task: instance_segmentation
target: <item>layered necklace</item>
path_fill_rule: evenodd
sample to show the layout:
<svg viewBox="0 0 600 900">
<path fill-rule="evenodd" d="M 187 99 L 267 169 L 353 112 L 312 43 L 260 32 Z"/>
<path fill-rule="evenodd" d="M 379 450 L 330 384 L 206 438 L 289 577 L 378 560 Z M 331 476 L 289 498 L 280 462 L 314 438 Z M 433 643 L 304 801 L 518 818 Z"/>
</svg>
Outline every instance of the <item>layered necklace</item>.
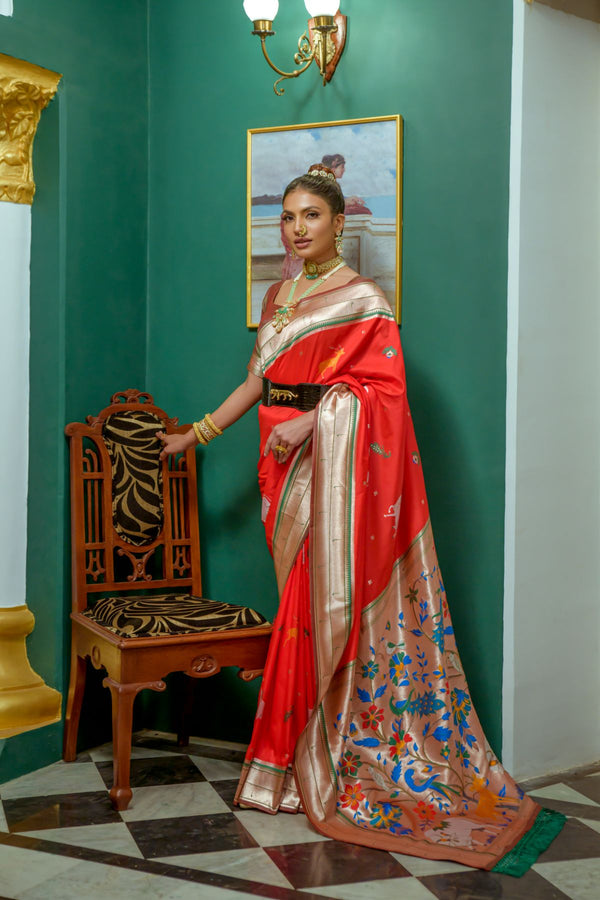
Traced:
<svg viewBox="0 0 600 900">
<path fill-rule="evenodd" d="M 302 271 L 294 278 L 285 304 L 276 311 L 271 323 L 277 333 L 280 333 L 282 329 L 288 325 L 299 302 L 319 287 L 336 272 L 345 265 L 345 261 L 340 256 L 321 264 L 304 262 Z M 293 295 L 300 277 L 303 271 L 307 279 L 317 279 L 296 299 Z"/>
</svg>

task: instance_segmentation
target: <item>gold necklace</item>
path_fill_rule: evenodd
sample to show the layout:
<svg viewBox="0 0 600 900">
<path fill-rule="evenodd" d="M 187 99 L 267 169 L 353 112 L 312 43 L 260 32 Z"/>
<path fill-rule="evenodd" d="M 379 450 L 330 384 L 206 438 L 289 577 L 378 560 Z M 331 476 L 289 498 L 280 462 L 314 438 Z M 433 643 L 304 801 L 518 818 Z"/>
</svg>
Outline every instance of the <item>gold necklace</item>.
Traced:
<svg viewBox="0 0 600 900">
<path fill-rule="evenodd" d="M 284 327 L 288 325 L 299 302 L 320 286 L 332 275 L 345 264 L 342 259 L 335 268 L 331 268 L 328 272 L 317 281 L 309 286 L 298 298 L 292 298 L 301 274 L 300 272 L 292 282 L 289 294 L 285 304 L 280 308 L 276 310 L 271 323 L 277 333 L 280 333 Z"/>
<path fill-rule="evenodd" d="M 344 262 L 341 256 L 337 255 L 337 256 L 321 264 L 306 260 L 303 263 L 303 271 L 306 278 L 312 280 L 325 273 Z"/>
</svg>

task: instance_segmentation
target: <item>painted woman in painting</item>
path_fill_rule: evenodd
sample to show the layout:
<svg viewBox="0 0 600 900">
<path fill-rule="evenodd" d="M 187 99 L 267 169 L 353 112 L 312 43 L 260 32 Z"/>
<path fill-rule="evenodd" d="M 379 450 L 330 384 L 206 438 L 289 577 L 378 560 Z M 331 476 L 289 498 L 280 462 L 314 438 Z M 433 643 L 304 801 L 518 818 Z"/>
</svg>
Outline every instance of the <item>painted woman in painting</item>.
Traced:
<svg viewBox="0 0 600 900">
<path fill-rule="evenodd" d="M 458 654 L 433 540 L 419 452 L 408 405 L 398 328 L 386 297 L 375 283 L 356 274 L 343 261 L 344 198 L 332 170 L 319 163 L 291 182 L 283 196 L 282 229 L 304 266 L 297 276 L 268 289 L 246 380 L 215 410 L 185 435 L 162 435 L 163 457 L 198 442 L 206 444 L 261 400 L 259 480 L 266 537 L 274 560 L 280 599 L 251 739 L 235 802 L 271 813 L 303 810 L 317 830 L 328 837 L 428 858 L 449 859 L 480 868 L 522 874 L 561 828 L 563 818 L 539 807 L 521 791 L 490 750 L 474 710 Z"/>
<path fill-rule="evenodd" d="M 341 153 L 324 155 L 321 161 L 323 165 L 331 169 L 335 176 L 338 183 L 345 173 L 346 163 L 345 157 Z M 346 216 L 351 215 L 372 215 L 372 211 L 366 206 L 363 199 L 355 196 L 350 196 L 346 195 L 344 213 Z"/>
</svg>

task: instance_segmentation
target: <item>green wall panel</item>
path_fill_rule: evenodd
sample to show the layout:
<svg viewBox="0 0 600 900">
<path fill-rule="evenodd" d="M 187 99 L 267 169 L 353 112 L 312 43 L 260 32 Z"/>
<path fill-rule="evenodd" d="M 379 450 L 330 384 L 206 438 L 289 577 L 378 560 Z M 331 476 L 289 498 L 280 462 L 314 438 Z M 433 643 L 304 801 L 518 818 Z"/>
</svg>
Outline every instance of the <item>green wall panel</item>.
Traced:
<svg viewBox="0 0 600 900">
<path fill-rule="evenodd" d="M 511 42 L 511 0 L 381 0 L 376 4 L 343 0 L 349 19 L 348 44 L 333 82 L 323 90 L 314 71 L 288 84 L 281 99 L 239 2 L 210 7 L 195 0 L 108 2 L 19 0 L 13 19 L 0 18 L 0 51 L 64 73 L 59 94 L 42 118 L 36 145 L 37 196 L 33 207 L 30 480 L 28 554 L 28 602 L 38 621 L 29 643 L 31 662 L 50 684 L 64 688 L 68 639 L 66 616 L 69 602 L 66 452 L 63 424 L 104 406 L 113 389 L 145 386 L 166 409 L 187 421 L 209 410 L 243 378 L 255 335 L 245 328 L 245 262 L 246 129 L 400 113 L 405 118 L 403 328 L 410 397 L 423 458 L 438 549 L 463 657 L 481 718 L 495 749 L 500 748 L 501 623 L 502 619 L 508 161 Z M 248 601 L 273 616 L 277 590 L 260 522 L 255 467 L 258 432 L 253 412 L 199 457 L 205 592 L 219 598 Z M 199 684 L 197 732 L 233 739 L 247 740 L 257 688 L 226 674 Z M 55 727 L 8 740 L 0 762 L 0 781 L 58 758 L 62 729 Z M 270 49 L 276 62 L 287 69 L 305 20 L 301 0 L 282 3 Z M 171 725 L 170 707 L 164 698 L 149 698 L 140 704 L 140 720 L 149 725 Z M 84 743 L 96 743 L 105 732 L 84 722 Z M 106 698 L 96 682 L 94 690 L 106 719 Z"/>
<path fill-rule="evenodd" d="M 34 168 L 37 186 L 32 215 L 30 398 L 27 601 L 36 618 L 36 627 L 27 644 L 33 668 L 65 695 L 68 666 L 68 611 L 70 607 L 67 451 L 63 430 L 65 423 L 105 407 L 113 390 L 143 385 L 145 376 L 147 223 L 147 0 L 91 2 L 18 0 L 13 18 L 0 17 L 0 51 L 64 74 L 57 96 L 42 116 L 34 150 Z M 62 726 L 52 726 L 9 739 L 0 758 L 0 782 L 52 762 L 61 755 Z M 92 715 L 82 722 L 84 732 L 92 733 Z"/>
<path fill-rule="evenodd" d="M 150 152 L 148 388 L 160 404 L 189 420 L 211 409 L 242 379 L 254 337 L 245 327 L 246 129 L 400 113 L 405 120 L 403 326 L 409 393 L 423 458 L 438 549 L 462 653 L 479 713 L 496 751 L 501 747 L 501 706 L 507 235 L 511 34 L 511 0 L 380 0 L 375 4 L 346 0 L 341 5 L 349 17 L 348 43 L 333 81 L 322 89 L 315 70 L 287 83 L 283 98 L 272 93 L 273 74 L 267 67 L 240 3 L 207 5 L 188 0 L 176 0 L 168 5 L 150 1 Z M 234 600 L 244 598 L 271 615 L 277 606 L 274 578 L 262 535 L 254 465 L 258 437 L 254 413 L 200 454 L 203 553 L 207 594 Z M 251 699 L 230 680 L 223 683 L 230 711 L 216 701 L 202 720 L 201 733 L 244 738 L 251 719 Z M 282 2 L 269 50 L 278 66 L 291 69 L 293 51 L 305 21 L 302 2 Z M 202 685 L 203 699 L 208 703 L 209 685 Z"/>
</svg>

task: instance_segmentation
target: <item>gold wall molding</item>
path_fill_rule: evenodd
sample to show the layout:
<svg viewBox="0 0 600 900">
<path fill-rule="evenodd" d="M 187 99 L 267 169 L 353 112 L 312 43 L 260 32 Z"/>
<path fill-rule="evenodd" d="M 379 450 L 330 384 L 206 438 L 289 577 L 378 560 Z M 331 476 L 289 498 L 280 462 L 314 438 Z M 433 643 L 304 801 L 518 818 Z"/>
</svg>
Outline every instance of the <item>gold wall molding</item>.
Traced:
<svg viewBox="0 0 600 900">
<path fill-rule="evenodd" d="M 33 142 L 42 110 L 46 107 L 55 94 L 61 75 L 18 59 L 0 53 L 0 201 L 27 204 L 32 204 L 35 190 L 32 161 Z"/>
<path fill-rule="evenodd" d="M 26 639 L 33 629 L 35 622 L 34 616 L 25 605 L 0 609 L 0 739 L 61 721 L 61 694 L 45 684 L 42 678 L 33 671 L 27 658 Z"/>
</svg>

